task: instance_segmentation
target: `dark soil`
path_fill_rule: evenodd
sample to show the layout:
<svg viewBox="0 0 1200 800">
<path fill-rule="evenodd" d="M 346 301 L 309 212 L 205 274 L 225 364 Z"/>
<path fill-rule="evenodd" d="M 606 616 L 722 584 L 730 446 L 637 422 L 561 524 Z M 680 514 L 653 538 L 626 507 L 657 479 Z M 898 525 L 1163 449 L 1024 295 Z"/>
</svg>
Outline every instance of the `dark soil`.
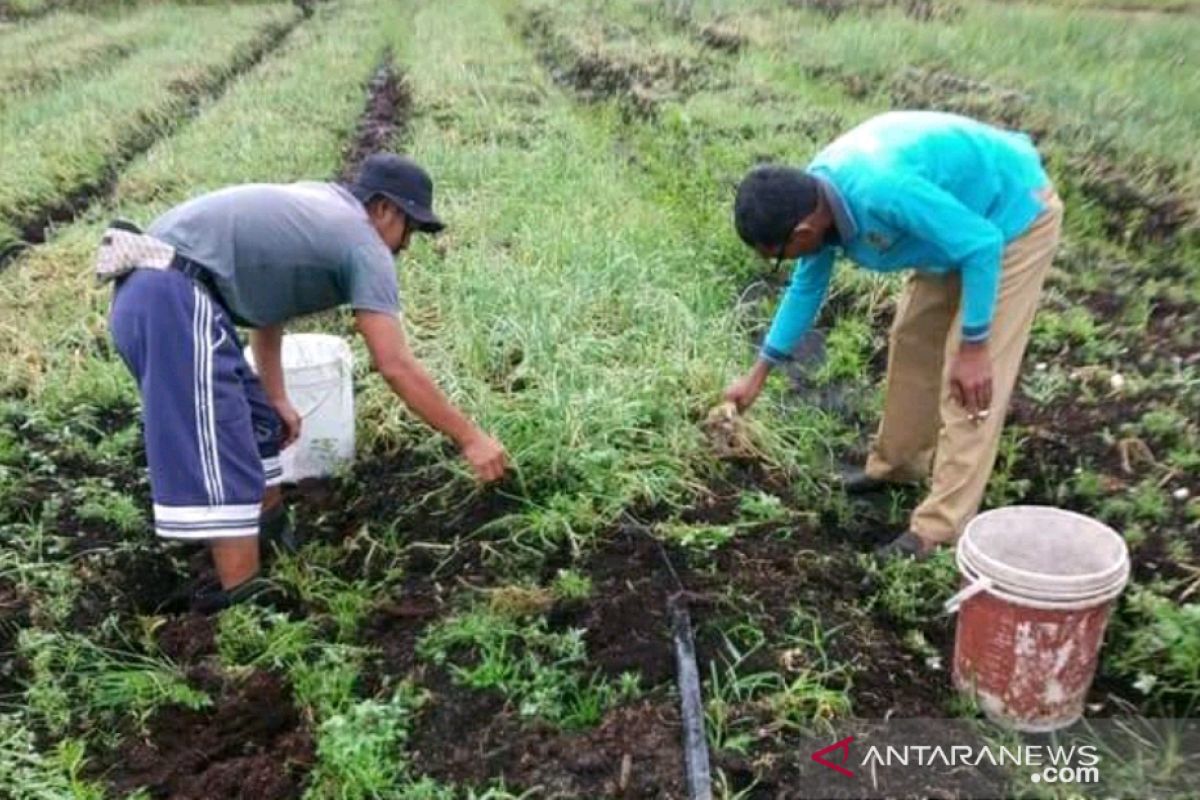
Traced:
<svg viewBox="0 0 1200 800">
<path fill-rule="evenodd" d="M 587 600 L 559 604 L 547 614 L 551 626 L 558 629 L 583 628 L 590 663 L 611 679 L 628 672 L 639 674 L 643 688 L 657 687 L 675 681 L 675 663 L 667 601 L 677 588 L 663 560 L 664 550 L 650 537 L 632 525 L 605 537 L 600 548 L 585 558 L 584 568 L 592 583 L 593 593 Z"/>
<path fill-rule="evenodd" d="M 377 530 L 390 528 L 403 535 L 405 575 L 415 581 L 465 577 L 478 571 L 483 557 L 478 529 L 511 513 L 518 502 L 507 494 L 505 485 L 480 489 L 452 472 L 447 463 L 436 456 L 412 451 L 361 453 L 348 477 L 340 480 L 308 484 L 292 492 L 295 507 L 297 531 L 304 539 L 343 544 L 354 537 L 366 524 Z M 350 545 L 345 559 L 337 568 L 347 576 L 380 578 L 390 564 L 367 562 L 367 554 Z M 453 457 L 448 448 L 442 455 Z"/>
<path fill-rule="evenodd" d="M 281 800 L 302 797 L 304 777 L 314 760 L 314 743 L 292 702 L 290 689 L 273 674 L 258 672 L 237 683 L 205 675 L 205 681 L 218 684 L 212 708 L 198 712 L 173 707 L 158 711 L 148 722 L 148 735 L 144 740 L 131 734 L 119 747 L 101 771 L 111 790 L 119 797 L 146 786 L 151 796 L 178 800 L 211 800 L 215 798 L 236 798 L 242 800 Z"/>
<path fill-rule="evenodd" d="M 416 644 L 428 625 L 446 612 L 448 600 L 442 588 L 424 581 L 424 585 L 411 583 L 399 589 L 394 600 L 382 604 L 374 611 L 364 627 L 362 639 L 380 652 L 369 673 L 367 684 L 373 686 L 381 685 L 383 676 L 407 677 L 416 666 Z"/>
<path fill-rule="evenodd" d="M 432 696 L 413 732 L 411 752 L 416 772 L 459 785 L 484 785 L 502 778 L 509 789 L 537 787 L 545 797 L 578 798 L 588 797 L 683 798 L 682 753 L 678 714 L 672 700 L 655 699 L 611 710 L 595 728 L 580 732 L 558 731 L 536 723 L 522 722 L 504 708 L 503 700 L 492 694 L 473 692 L 454 686 L 442 672 L 432 680 Z"/>
<path fill-rule="evenodd" d="M 1155 465 L 1123 457 L 1120 442 L 1132 439 L 1120 433 L 1122 425 L 1136 422 L 1155 404 L 1153 398 L 1114 400 L 1093 404 L 1054 403 L 1050 408 L 1037 408 L 1019 393 L 1013 400 L 1009 420 L 1021 426 L 1026 438 L 1014 476 L 1031 480 L 1031 490 L 1024 502 L 1051 504 L 1093 515 L 1097 512 L 1091 500 L 1080 505 L 1074 497 L 1059 490 L 1074 477 L 1076 468 L 1083 466 L 1100 474 L 1106 491 L 1111 494 L 1132 488 L 1154 472 Z M 1187 574 L 1166 551 L 1167 542 L 1176 539 L 1191 541 L 1195 552 L 1200 553 L 1200 532 L 1188 517 L 1188 511 L 1184 503 L 1169 504 L 1167 518 L 1150 527 L 1147 540 L 1131 550 L 1135 580 L 1148 581 L 1157 578 L 1186 578 Z M 1179 475 L 1171 484 L 1187 486 L 1193 494 L 1200 491 L 1200 481 Z M 1151 455 L 1166 450 L 1152 439 L 1139 439 Z"/>
<path fill-rule="evenodd" d="M 158 613 L 185 580 L 186 575 L 161 543 L 149 542 L 134 549 L 127 548 L 97 550 L 76 559 L 76 571 L 83 586 L 70 621 L 71 628 L 87 633 L 111 614 L 134 615 L 152 615 Z"/>
<path fill-rule="evenodd" d="M 45 243 L 49 230 L 55 225 L 71 221 L 81 214 L 95 201 L 109 196 L 115 188 L 124 166 L 197 114 L 205 102 L 220 95 L 233 79 L 252 68 L 279 46 L 300 21 L 298 17 L 268 27 L 233 58 L 232 63 L 216 69 L 198 80 L 172 86 L 178 100 L 168 113 L 158 114 L 131 132 L 105 164 L 98 177 L 73 189 L 64 197 L 46 206 L 32 209 L 23 218 L 11 220 L 28 246 Z M 0 258 L 0 270 L 20 251 L 15 249 L 5 251 Z"/>
<path fill-rule="evenodd" d="M 396 69 L 392 55 L 389 51 L 366 87 L 368 96 L 353 139 L 344 158 L 339 179 L 347 183 L 353 181 L 363 160 L 369 155 L 390 149 L 394 141 L 404 129 L 411 109 L 411 93 L 408 86 Z"/>
<path fill-rule="evenodd" d="M 169 618 L 155 632 L 156 640 L 159 648 L 166 657 L 176 663 L 185 666 L 194 665 L 216 652 L 216 619 L 192 613 L 182 615 Z"/>
</svg>

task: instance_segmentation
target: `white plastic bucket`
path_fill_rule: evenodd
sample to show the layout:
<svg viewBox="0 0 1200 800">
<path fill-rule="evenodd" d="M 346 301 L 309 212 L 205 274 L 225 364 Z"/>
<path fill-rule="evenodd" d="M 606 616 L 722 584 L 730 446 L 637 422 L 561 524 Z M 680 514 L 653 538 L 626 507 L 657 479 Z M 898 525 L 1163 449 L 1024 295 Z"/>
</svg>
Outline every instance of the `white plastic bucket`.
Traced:
<svg viewBox="0 0 1200 800">
<path fill-rule="evenodd" d="M 325 334 L 302 333 L 285 335 L 282 344 L 281 358 L 286 389 L 290 400 L 303 419 L 299 440 L 281 453 L 283 480 L 291 484 L 303 479 L 328 476 L 353 460 L 355 452 L 355 426 L 353 384 L 353 356 L 349 346 L 341 337 Z M 251 350 L 246 348 L 246 357 L 252 368 L 256 368 Z"/>
<path fill-rule="evenodd" d="M 1049 507 L 1017 506 L 988 511 L 972 520 L 958 543 L 956 559 L 965 587 L 945 604 L 948 611 L 959 613 L 955 642 L 954 679 L 959 690 L 973 696 L 993 721 L 1021 730 L 1050 731 L 1070 725 L 1082 715 L 1085 699 L 1093 678 L 1112 603 L 1122 593 L 1130 574 L 1129 552 L 1123 539 L 1108 526 L 1080 514 Z"/>
</svg>

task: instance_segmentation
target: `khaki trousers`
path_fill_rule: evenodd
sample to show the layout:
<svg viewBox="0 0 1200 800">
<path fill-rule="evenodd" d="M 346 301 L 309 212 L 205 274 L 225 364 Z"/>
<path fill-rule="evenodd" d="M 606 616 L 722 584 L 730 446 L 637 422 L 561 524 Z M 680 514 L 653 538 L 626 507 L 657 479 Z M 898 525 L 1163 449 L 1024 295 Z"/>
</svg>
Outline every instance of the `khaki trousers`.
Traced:
<svg viewBox="0 0 1200 800">
<path fill-rule="evenodd" d="M 1005 416 L 1026 347 L 1043 285 L 1059 241 L 1063 214 L 1062 202 L 1051 188 L 1045 195 L 1046 209 L 1026 234 L 1008 244 L 1004 252 L 1001 283 L 988 348 L 993 370 L 993 401 L 990 415 L 980 423 L 972 422 L 950 392 L 947 372 L 960 341 L 960 278 L 956 272 L 946 276 L 913 273 L 899 302 L 891 333 L 884 413 L 865 468 L 870 477 L 901 482 L 932 478 L 929 494 L 912 515 L 910 529 L 927 541 L 940 543 L 954 541 L 979 508 L 995 460 Z"/>
</svg>

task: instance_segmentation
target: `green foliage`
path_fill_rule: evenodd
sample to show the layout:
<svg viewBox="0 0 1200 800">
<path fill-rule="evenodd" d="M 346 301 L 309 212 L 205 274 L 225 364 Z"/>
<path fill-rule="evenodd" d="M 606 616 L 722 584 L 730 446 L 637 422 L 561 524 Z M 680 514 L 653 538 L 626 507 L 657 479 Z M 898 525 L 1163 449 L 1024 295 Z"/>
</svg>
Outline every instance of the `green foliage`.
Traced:
<svg viewBox="0 0 1200 800">
<path fill-rule="evenodd" d="M 424 700 L 423 694 L 409 683 L 400 683 L 387 700 L 363 700 L 324 720 L 317 731 L 317 762 L 306 798 L 313 800 L 334 797 L 344 800 L 366 800 L 383 797 L 420 797 L 422 794 L 398 794 L 406 778 L 407 764 L 404 754 L 413 717 Z"/>
<path fill-rule="evenodd" d="M 517 619 L 480 608 L 461 613 L 437 624 L 418 642 L 418 655 L 438 665 L 447 665 L 457 682 L 475 689 L 497 691 L 514 703 L 522 716 L 542 718 L 565 728 L 582 728 L 595 724 L 609 707 L 636 694 L 637 679 L 623 680 L 615 685 L 588 670 L 585 646 L 581 630 L 551 631 L 542 617 Z"/>
<path fill-rule="evenodd" d="M 767 522 L 783 520 L 790 516 L 790 511 L 778 496 L 765 491 L 745 492 L 739 499 L 739 514 L 742 518 L 755 521 Z"/>
<path fill-rule="evenodd" d="M 316 654 L 309 654 L 305 659 L 294 661 L 290 666 L 288 674 L 298 705 L 311 710 L 318 720 L 326 719 L 344 711 L 356 701 L 356 688 L 359 683 L 364 651 L 360 648 L 343 645 L 320 645 Z"/>
<path fill-rule="evenodd" d="M 147 524 L 145 513 L 141 505 L 130 496 L 100 485 L 84 485 L 80 492 L 81 498 L 74 510 L 79 519 L 86 522 L 96 522 L 113 528 L 116 532 L 127 535 L 132 535 L 146 530 Z"/>
<path fill-rule="evenodd" d="M 905 559 L 889 559 L 881 566 L 872 558 L 864 556 L 860 562 L 872 577 L 875 585 L 867 605 L 869 609 L 880 609 L 897 622 L 906 626 L 924 625 L 942 612 L 942 604 L 954 593 L 959 577 L 951 551 L 941 549 L 925 560 Z"/>
<path fill-rule="evenodd" d="M 1104 652 L 1107 665 L 1134 680 L 1136 687 L 1149 698 L 1156 708 L 1188 716 L 1200 706 L 1200 604 L 1175 602 L 1150 588 L 1138 587 L 1128 592 L 1124 607 L 1114 623 L 1113 642 Z"/>
<path fill-rule="evenodd" d="M 824 652 L 825 635 L 817 630 L 815 640 L 801 637 L 793 641 L 797 646 L 783 651 L 781 669 L 772 671 L 750 668 L 760 644 L 743 651 L 725 638 L 725 661 L 719 664 L 717 659 L 710 663 L 710 674 L 705 686 L 706 733 L 714 750 L 749 754 L 756 741 L 786 732 L 809 732 L 832 719 L 850 715 L 849 681 L 843 667 L 829 665 Z M 800 613 L 791 621 L 794 628 L 806 632 L 808 617 Z"/>
<path fill-rule="evenodd" d="M 0 716 L 0 795 L 13 800 L 103 800 L 105 794 L 103 787 L 82 778 L 86 759 L 83 745 L 78 739 L 64 739 L 48 751 L 38 746 L 34 733 L 26 727 L 19 715 L 4 714 Z"/>
<path fill-rule="evenodd" d="M 559 569 L 552 584 L 552 591 L 558 599 L 567 601 L 578 600 L 586 600 L 592 593 L 592 582 L 589 577 L 573 569 Z"/>
<path fill-rule="evenodd" d="M 292 620 L 285 614 L 275 612 L 250 604 L 240 604 L 222 612 L 218 623 L 217 644 L 222 663 L 231 667 L 250 667 L 283 669 L 299 661 L 314 643 L 314 628 L 309 620 Z"/>
<path fill-rule="evenodd" d="M 20 636 L 20 652 L 29 665 L 33 677 L 25 694 L 31 710 L 46 729 L 60 735 L 65 734 L 76 720 L 111 720 L 122 714 L 129 714 L 140 722 L 162 706 L 176 704 L 195 709 L 207 706 L 210 701 L 206 694 L 190 687 L 178 670 L 168 663 L 148 656 L 104 648 L 77 634 L 25 629 Z"/>
<path fill-rule="evenodd" d="M 815 379 L 817 383 L 822 385 L 843 381 L 861 381 L 868 371 L 867 367 L 872 351 L 872 330 L 868 320 L 858 317 L 841 317 L 826 339 L 826 359 L 817 372 Z"/>
<path fill-rule="evenodd" d="M 678 521 L 663 522 L 656 526 L 656 533 L 667 541 L 689 548 L 707 551 L 716 550 L 728 543 L 737 535 L 738 527 L 734 525 L 695 524 Z"/>
</svg>

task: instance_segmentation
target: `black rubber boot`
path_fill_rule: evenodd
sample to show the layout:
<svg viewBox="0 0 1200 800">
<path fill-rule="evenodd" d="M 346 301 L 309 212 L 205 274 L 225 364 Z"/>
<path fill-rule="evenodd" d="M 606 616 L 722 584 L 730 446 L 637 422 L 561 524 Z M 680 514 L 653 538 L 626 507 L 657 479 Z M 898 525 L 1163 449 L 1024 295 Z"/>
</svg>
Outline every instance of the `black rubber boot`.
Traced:
<svg viewBox="0 0 1200 800">
<path fill-rule="evenodd" d="M 856 468 L 847 468 L 839 472 L 838 481 L 844 491 L 851 495 L 862 495 L 881 491 L 897 484 L 870 476 L 864 470 Z"/>
<path fill-rule="evenodd" d="M 289 554 L 294 554 L 299 550 L 302 543 L 295 534 L 290 512 L 285 503 L 281 503 L 263 513 L 260 519 L 260 550 L 263 557 L 271 555 L 276 550 Z"/>
<path fill-rule="evenodd" d="M 876 559 L 883 562 L 899 558 L 910 558 L 918 560 L 923 560 L 933 553 L 934 547 L 926 545 L 924 541 L 913 532 L 909 531 L 898 536 L 891 541 L 877 548 L 874 552 Z"/>
<path fill-rule="evenodd" d="M 272 594 L 271 585 L 264 579 L 256 575 L 231 589 L 223 589 L 218 583 L 208 584 L 196 588 L 191 597 L 190 610 L 203 615 L 211 615 L 243 602 L 253 602 L 269 605 Z"/>
</svg>

